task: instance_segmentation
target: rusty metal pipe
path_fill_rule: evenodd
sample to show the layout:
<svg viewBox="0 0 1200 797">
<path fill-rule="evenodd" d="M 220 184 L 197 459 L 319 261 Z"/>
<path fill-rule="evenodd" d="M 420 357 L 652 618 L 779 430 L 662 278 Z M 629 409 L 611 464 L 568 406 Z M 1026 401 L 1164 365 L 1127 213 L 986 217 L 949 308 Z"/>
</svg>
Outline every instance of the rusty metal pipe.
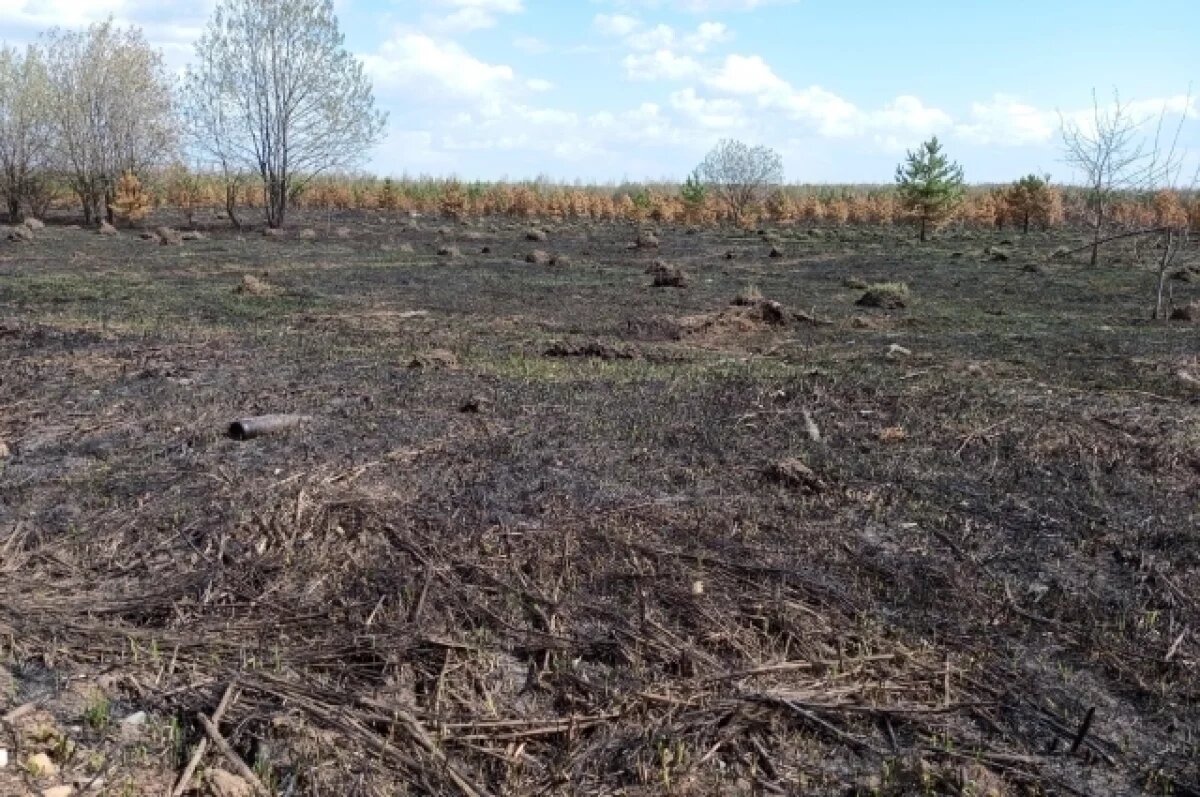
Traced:
<svg viewBox="0 0 1200 797">
<path fill-rule="evenodd" d="M 292 429 L 311 420 L 311 416 L 292 414 L 272 414 L 238 419 L 231 423 L 228 429 L 228 436 L 235 440 L 247 440 L 261 436 L 279 433 Z"/>
</svg>

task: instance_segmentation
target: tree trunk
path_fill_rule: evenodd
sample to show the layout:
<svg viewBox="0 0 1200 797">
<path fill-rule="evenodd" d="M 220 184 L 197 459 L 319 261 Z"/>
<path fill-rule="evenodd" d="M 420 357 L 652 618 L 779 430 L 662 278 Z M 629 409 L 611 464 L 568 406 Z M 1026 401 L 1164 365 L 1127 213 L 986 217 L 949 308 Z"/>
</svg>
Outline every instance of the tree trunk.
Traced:
<svg viewBox="0 0 1200 797">
<path fill-rule="evenodd" d="M 240 231 L 242 226 L 236 214 L 237 194 L 237 183 L 231 180 L 226 180 L 225 203 L 226 213 L 229 220 L 235 229 Z"/>
<path fill-rule="evenodd" d="M 266 212 L 268 226 L 274 228 L 283 227 L 287 203 L 287 182 L 281 178 L 275 177 L 269 179 L 266 186 Z"/>
<path fill-rule="evenodd" d="M 920 235 L 919 240 L 924 243 L 927 239 L 926 235 L 927 221 L 927 217 L 923 214 L 920 218 Z"/>
<path fill-rule="evenodd" d="M 1103 206 L 1102 202 L 1098 201 L 1096 222 L 1094 230 L 1093 240 L 1089 266 L 1094 267 L 1097 265 L 1101 234 L 1103 223 Z"/>
<path fill-rule="evenodd" d="M 21 204 L 19 195 L 9 194 L 6 202 L 9 219 L 11 223 L 16 224 L 22 221 L 21 214 Z"/>
<path fill-rule="evenodd" d="M 1030 213 L 1026 211 L 1023 218 L 1023 234 L 1027 235 L 1029 231 L 1030 221 Z"/>
<path fill-rule="evenodd" d="M 1152 319 L 1159 320 L 1166 317 L 1164 306 L 1164 293 L 1167 277 L 1167 273 L 1172 257 L 1173 229 L 1168 228 L 1166 232 L 1166 238 L 1162 255 L 1160 261 L 1158 273 L 1156 304 Z"/>
</svg>

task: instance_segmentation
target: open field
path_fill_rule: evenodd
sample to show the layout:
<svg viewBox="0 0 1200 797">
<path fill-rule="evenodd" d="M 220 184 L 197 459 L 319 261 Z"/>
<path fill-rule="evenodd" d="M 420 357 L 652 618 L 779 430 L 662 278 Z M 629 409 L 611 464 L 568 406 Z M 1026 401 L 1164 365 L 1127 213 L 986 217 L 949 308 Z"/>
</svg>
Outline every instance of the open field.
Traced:
<svg viewBox="0 0 1200 797">
<path fill-rule="evenodd" d="M 1070 233 L 951 232 L 918 248 L 907 229 L 782 227 L 765 233 L 659 227 L 660 248 L 632 248 L 639 230 L 624 223 L 552 222 L 545 241 L 526 241 L 527 223 L 394 219 L 349 212 L 279 239 L 217 228 L 178 247 L 51 224 L 30 244 L 0 244 L 0 584 L 0 711 L 1 795 L 71 784 L 92 795 L 168 794 L 225 694 L 230 697 L 211 744 L 186 793 L 220 794 L 220 771 L 244 762 L 271 793 L 283 795 L 498 794 L 1169 794 L 1200 795 L 1200 325 L 1148 322 L 1155 277 L 1124 248 L 1099 270 L 1049 253 L 1080 241 Z M 224 434 L 232 419 L 269 412 L 312 417 L 290 433 L 237 442 Z M 906 283 L 904 307 L 859 307 L 868 283 Z M 1200 299 L 1199 269 L 1171 282 L 1176 305 Z M 678 275 L 652 272 L 656 257 L 683 270 L 683 287 L 651 287 Z M 535 248 L 571 262 L 526 263 Z M 29 765 L 35 753 L 46 753 L 58 773 Z"/>
</svg>

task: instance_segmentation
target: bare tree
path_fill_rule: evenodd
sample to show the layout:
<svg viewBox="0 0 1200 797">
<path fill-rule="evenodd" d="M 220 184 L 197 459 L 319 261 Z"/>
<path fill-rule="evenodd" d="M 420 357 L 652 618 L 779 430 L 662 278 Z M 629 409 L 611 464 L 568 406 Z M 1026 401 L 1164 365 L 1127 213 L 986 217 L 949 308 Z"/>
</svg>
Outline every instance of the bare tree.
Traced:
<svg viewBox="0 0 1200 797">
<path fill-rule="evenodd" d="M 126 173 L 135 174 L 168 161 L 177 140 L 171 86 L 160 54 L 149 46 L 139 28 L 124 29 L 114 26 L 111 19 L 79 32 L 54 30 L 47 35 L 47 60 L 50 89 L 50 117 L 55 127 L 56 158 L 82 204 L 86 223 L 91 223 L 105 212 L 112 221 L 111 205 L 119 178 Z"/>
<path fill-rule="evenodd" d="M 11 47 L 0 47 L 0 192 L 11 221 L 21 221 L 24 208 L 35 202 L 50 159 L 52 137 L 48 117 L 47 84 L 44 58 L 37 47 L 29 46 L 23 54 Z"/>
<path fill-rule="evenodd" d="M 711 150 L 697 169 L 696 174 L 704 186 L 712 191 L 726 207 L 735 222 L 741 223 L 749 209 L 762 198 L 768 188 L 781 184 L 783 180 L 783 159 L 776 151 L 764 146 L 749 146 L 737 140 L 723 139 Z"/>
<path fill-rule="evenodd" d="M 209 136 L 209 151 L 225 169 L 239 164 L 259 174 L 263 182 L 267 224 L 272 227 L 282 226 L 290 197 L 322 171 L 347 168 L 361 160 L 382 135 L 387 117 L 375 110 L 372 88 L 360 64 L 345 48 L 331 0 L 220 0 L 205 34 L 196 44 L 197 63 L 186 78 L 185 103 L 195 139 Z"/>
<path fill-rule="evenodd" d="M 1093 112 L 1091 122 L 1084 125 L 1060 115 L 1060 129 L 1066 163 L 1080 172 L 1086 185 L 1092 232 L 1090 265 L 1096 266 L 1107 220 L 1106 212 L 1114 194 L 1123 191 L 1142 190 L 1163 177 L 1165 165 L 1157 156 L 1160 148 L 1151 145 L 1142 132 L 1147 120 L 1135 118 L 1129 103 L 1122 103 L 1116 91 L 1112 106 L 1103 106 L 1093 90 Z"/>
</svg>

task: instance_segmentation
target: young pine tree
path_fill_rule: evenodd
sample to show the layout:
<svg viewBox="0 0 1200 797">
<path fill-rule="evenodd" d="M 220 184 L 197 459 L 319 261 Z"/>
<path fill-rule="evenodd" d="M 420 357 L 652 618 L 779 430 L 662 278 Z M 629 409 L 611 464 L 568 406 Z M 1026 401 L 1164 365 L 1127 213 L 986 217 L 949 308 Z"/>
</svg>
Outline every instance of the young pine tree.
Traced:
<svg viewBox="0 0 1200 797">
<path fill-rule="evenodd" d="M 1030 174 L 1015 182 L 1005 190 L 1004 205 L 1008 213 L 1016 222 L 1021 224 L 1023 233 L 1028 234 L 1031 221 L 1041 223 L 1044 227 L 1049 223 L 1055 198 L 1049 184 L 1049 175 L 1041 176 Z"/>
<path fill-rule="evenodd" d="M 927 228 L 937 224 L 949 217 L 963 195 L 963 172 L 959 165 L 949 160 L 935 136 L 923 144 L 915 151 L 908 152 L 904 163 L 898 165 L 895 177 L 901 204 L 920 221 L 920 241 L 925 241 L 927 237 Z"/>
</svg>

